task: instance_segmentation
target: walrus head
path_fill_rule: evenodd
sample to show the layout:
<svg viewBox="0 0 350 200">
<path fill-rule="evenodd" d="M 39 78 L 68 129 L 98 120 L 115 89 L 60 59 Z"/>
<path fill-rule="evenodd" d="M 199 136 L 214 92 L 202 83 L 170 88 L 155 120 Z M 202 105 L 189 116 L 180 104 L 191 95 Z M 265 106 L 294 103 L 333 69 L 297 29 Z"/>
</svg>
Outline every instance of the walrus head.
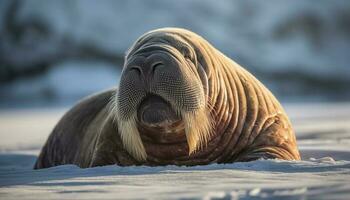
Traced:
<svg viewBox="0 0 350 200">
<path fill-rule="evenodd" d="M 210 104 L 208 100 L 208 79 L 204 68 L 198 61 L 198 48 L 193 42 L 193 38 L 187 37 L 199 37 L 191 32 L 181 29 L 166 28 L 149 32 L 140 37 L 132 46 L 127 53 L 119 85 L 119 90 L 115 98 L 114 112 L 118 126 L 118 130 L 126 150 L 135 158 L 140 161 L 147 159 L 147 154 L 140 136 L 139 125 L 143 126 L 153 128 L 154 132 L 161 129 L 167 129 L 167 132 L 171 132 L 175 124 L 181 124 L 184 130 L 190 154 L 203 147 L 207 142 L 210 137 L 213 121 L 210 114 Z"/>
</svg>

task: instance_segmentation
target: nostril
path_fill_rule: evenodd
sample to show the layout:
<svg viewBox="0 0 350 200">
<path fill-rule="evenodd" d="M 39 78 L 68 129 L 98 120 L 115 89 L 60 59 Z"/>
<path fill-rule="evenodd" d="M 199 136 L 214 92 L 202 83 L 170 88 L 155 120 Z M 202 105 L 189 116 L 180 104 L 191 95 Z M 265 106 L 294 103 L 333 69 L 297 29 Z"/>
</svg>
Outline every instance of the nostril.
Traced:
<svg viewBox="0 0 350 200">
<path fill-rule="evenodd" d="M 163 64 L 160 60 L 159 62 L 155 62 L 151 67 L 152 69 L 152 73 L 154 73 L 156 69 L 164 65 Z"/>
<path fill-rule="evenodd" d="M 129 71 L 136 71 L 134 72 L 138 73 L 138 75 L 141 75 L 141 68 L 138 66 L 134 66 L 130 67 Z"/>
</svg>

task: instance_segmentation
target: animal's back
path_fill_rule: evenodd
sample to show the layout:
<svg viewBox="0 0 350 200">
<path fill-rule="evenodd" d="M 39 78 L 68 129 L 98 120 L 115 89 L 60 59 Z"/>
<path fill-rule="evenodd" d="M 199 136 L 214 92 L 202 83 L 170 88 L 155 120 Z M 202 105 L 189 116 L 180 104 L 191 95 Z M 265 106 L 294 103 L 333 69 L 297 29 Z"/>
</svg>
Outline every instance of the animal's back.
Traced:
<svg viewBox="0 0 350 200">
<path fill-rule="evenodd" d="M 94 146 L 97 139 L 98 134 L 97 134 L 101 127 L 99 122 L 103 119 L 107 110 L 107 106 L 115 91 L 113 89 L 87 97 L 80 101 L 62 117 L 58 124 L 54 128 L 41 151 L 41 152 L 34 167 L 35 169 L 44 168 L 65 164 L 75 164 L 81 167 L 87 166 L 91 162 L 93 150 L 95 148 L 91 148 L 91 145 Z"/>
</svg>

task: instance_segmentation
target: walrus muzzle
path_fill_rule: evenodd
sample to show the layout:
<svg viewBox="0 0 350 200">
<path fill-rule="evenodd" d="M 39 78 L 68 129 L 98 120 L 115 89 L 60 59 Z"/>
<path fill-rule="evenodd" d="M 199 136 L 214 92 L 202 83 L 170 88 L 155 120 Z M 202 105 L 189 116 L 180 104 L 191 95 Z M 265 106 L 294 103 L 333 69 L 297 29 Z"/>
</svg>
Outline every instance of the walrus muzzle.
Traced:
<svg viewBox="0 0 350 200">
<path fill-rule="evenodd" d="M 181 121 L 184 125 L 185 132 L 190 154 L 199 149 L 206 144 L 210 134 L 212 125 L 212 121 L 210 115 L 202 82 L 197 71 L 197 66 L 183 56 L 182 52 L 170 45 L 162 43 L 152 42 L 151 44 L 147 43 L 135 49 L 131 49 L 126 59 L 125 65 L 122 72 L 120 83 L 120 89 L 115 99 L 115 111 L 119 132 L 124 145 L 128 152 L 138 160 L 145 160 L 147 155 L 141 139 L 138 127 L 140 123 L 147 126 L 154 127 L 163 127 L 176 122 Z"/>
</svg>

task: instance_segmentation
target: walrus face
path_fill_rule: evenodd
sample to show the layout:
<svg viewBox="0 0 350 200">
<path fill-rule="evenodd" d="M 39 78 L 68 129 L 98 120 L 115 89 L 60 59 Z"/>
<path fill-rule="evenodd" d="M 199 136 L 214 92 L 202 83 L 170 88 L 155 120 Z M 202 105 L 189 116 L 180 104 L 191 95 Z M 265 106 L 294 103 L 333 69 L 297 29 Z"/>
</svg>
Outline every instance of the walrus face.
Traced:
<svg viewBox="0 0 350 200">
<path fill-rule="evenodd" d="M 155 35 L 150 34 L 142 37 L 134 45 L 127 55 L 122 73 L 118 92 L 116 98 L 115 112 L 117 120 L 119 132 L 125 147 L 137 160 L 145 160 L 147 156 L 138 129 L 138 125 L 151 127 L 155 127 L 154 131 L 157 131 L 157 127 L 170 127 L 173 123 L 183 122 L 190 154 L 195 151 L 207 142 L 210 133 L 211 125 L 210 115 L 208 111 L 206 99 L 202 81 L 198 73 L 194 52 L 189 45 L 181 41 L 174 41 L 176 38 L 165 36 Z M 166 130 L 170 132 L 173 130 Z"/>
</svg>

